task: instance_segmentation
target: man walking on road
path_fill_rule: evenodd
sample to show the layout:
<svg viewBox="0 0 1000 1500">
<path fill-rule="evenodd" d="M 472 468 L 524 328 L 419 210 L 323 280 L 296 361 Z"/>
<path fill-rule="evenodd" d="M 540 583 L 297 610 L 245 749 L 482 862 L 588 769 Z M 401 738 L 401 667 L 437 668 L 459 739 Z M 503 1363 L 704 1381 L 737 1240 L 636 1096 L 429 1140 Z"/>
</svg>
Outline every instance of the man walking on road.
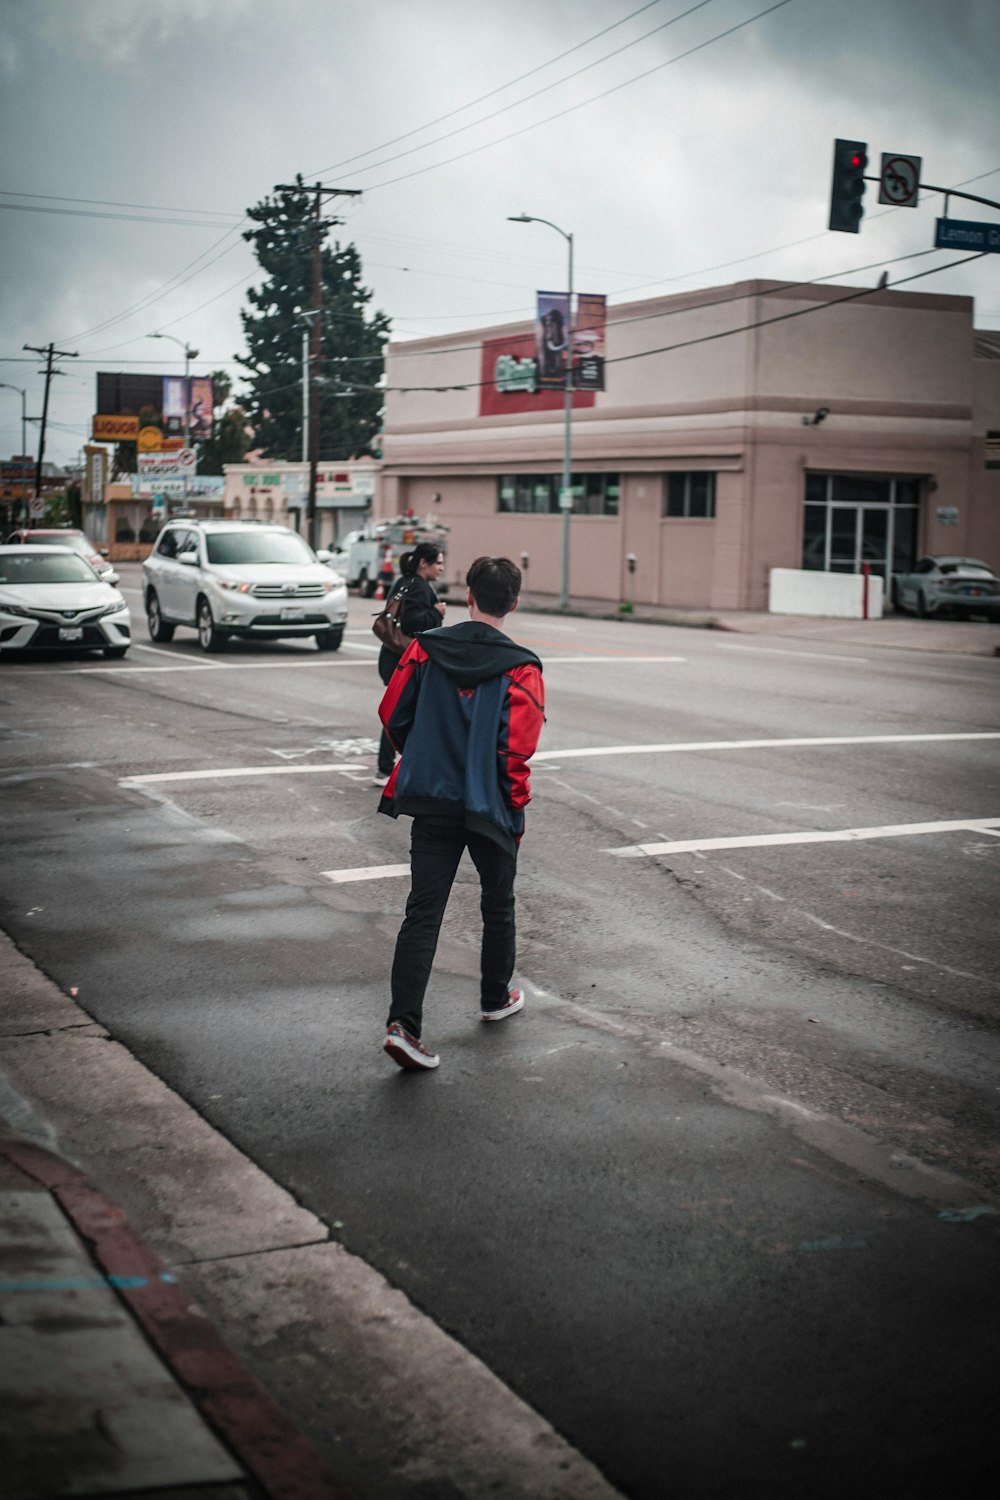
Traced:
<svg viewBox="0 0 1000 1500">
<path fill-rule="evenodd" d="M 541 662 L 534 653 L 511 640 L 500 628 L 518 603 L 522 573 L 508 558 L 480 557 L 467 573 L 469 622 L 422 632 L 401 658 L 379 708 L 389 741 L 402 753 L 382 797 L 379 812 L 412 816 L 411 888 L 394 955 L 385 1050 L 403 1069 L 436 1069 L 440 1059 L 421 1044 L 423 1002 L 445 909 L 463 851 L 467 847 L 480 877 L 483 924 L 479 1015 L 485 1022 L 505 1019 L 523 1008 L 523 993 L 509 987 L 515 960 L 514 886 L 517 849 L 524 830 L 524 809 L 530 800 L 528 763 L 535 750 L 545 715 Z"/>
</svg>

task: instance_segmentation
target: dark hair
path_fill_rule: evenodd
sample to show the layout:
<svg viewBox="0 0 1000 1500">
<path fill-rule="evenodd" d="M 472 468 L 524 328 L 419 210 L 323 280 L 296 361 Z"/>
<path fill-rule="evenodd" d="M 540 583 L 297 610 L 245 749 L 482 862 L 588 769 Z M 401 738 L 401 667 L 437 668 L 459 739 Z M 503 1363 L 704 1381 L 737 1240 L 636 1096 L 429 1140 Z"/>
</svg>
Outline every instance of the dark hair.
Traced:
<svg viewBox="0 0 1000 1500">
<path fill-rule="evenodd" d="M 522 578 L 520 569 L 508 558 L 483 556 L 475 560 L 468 569 L 466 583 L 472 594 L 477 606 L 483 613 L 501 618 L 511 611 L 520 594 Z"/>
<path fill-rule="evenodd" d="M 443 554 L 440 546 L 430 542 L 421 542 L 412 551 L 402 554 L 399 560 L 400 573 L 404 576 L 412 576 L 416 574 L 420 562 L 433 563 Z"/>
</svg>

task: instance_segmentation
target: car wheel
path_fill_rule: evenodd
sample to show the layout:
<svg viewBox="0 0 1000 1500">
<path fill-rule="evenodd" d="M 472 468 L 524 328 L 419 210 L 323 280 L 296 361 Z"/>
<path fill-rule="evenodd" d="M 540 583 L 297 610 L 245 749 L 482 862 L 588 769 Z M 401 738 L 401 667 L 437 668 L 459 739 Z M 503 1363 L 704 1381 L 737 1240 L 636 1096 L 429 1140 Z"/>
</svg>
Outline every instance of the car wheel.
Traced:
<svg viewBox="0 0 1000 1500">
<path fill-rule="evenodd" d="M 898 582 L 894 578 L 891 583 L 890 596 L 891 604 L 896 612 L 903 612 L 903 608 L 901 598 Z"/>
<path fill-rule="evenodd" d="M 367 571 L 363 569 L 359 577 L 358 586 L 360 596 L 366 598 L 372 598 L 375 592 L 376 584 L 374 580 L 369 579 Z"/>
<path fill-rule="evenodd" d="M 335 651 L 339 649 L 342 643 L 344 633 L 342 628 L 336 628 L 317 632 L 315 638 L 318 649 L 322 651 Z"/>
<path fill-rule="evenodd" d="M 199 643 L 203 650 L 210 653 L 221 652 L 225 647 L 227 637 L 225 632 L 216 625 L 209 602 L 205 597 L 201 596 L 198 601 L 197 614 L 197 624 Z"/>
<path fill-rule="evenodd" d="M 929 618 L 929 613 L 926 596 L 922 589 L 918 591 L 916 599 L 916 613 L 919 618 L 924 619 Z"/>
<path fill-rule="evenodd" d="M 112 659 L 117 659 L 124 658 L 129 648 L 120 646 L 118 647 L 107 647 L 103 649 L 103 654 L 105 658 Z"/>
<path fill-rule="evenodd" d="M 147 596 L 146 608 L 148 631 L 151 640 L 158 643 L 168 643 L 174 638 L 175 626 L 164 621 L 161 614 L 158 598 L 155 592 L 150 590 Z"/>
</svg>

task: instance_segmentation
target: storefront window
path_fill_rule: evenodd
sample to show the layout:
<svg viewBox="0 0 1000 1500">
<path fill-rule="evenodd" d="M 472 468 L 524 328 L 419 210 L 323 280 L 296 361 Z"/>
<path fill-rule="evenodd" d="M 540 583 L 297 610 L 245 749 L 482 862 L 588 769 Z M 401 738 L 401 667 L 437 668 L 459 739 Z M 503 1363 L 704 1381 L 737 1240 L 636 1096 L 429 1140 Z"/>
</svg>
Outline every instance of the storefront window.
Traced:
<svg viewBox="0 0 1000 1500">
<path fill-rule="evenodd" d="M 715 518 L 715 472 L 692 471 L 667 474 L 663 515 L 668 518 Z"/>
<path fill-rule="evenodd" d="M 559 514 L 559 494 L 562 484 L 562 474 L 510 474 L 499 477 L 497 508 L 499 512 L 550 514 Z M 573 515 L 619 515 L 620 480 L 618 474 L 586 473 L 572 475 Z"/>
<path fill-rule="evenodd" d="M 802 569 L 854 573 L 866 565 L 888 582 L 891 573 L 910 571 L 917 557 L 918 527 L 921 480 L 915 476 L 896 476 L 811 473 L 805 479 Z"/>
</svg>

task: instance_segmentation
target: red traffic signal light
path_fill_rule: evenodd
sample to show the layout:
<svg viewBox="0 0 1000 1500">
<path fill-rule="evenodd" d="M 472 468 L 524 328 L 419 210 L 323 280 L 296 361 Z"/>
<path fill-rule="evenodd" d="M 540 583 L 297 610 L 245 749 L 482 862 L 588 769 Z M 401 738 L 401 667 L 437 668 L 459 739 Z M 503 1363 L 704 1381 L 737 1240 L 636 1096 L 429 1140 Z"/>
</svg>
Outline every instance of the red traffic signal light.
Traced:
<svg viewBox="0 0 1000 1500">
<path fill-rule="evenodd" d="M 832 231 L 858 233 L 864 210 L 862 200 L 865 190 L 864 172 L 868 162 L 866 143 L 837 139 L 835 143 L 829 226 Z"/>
</svg>

